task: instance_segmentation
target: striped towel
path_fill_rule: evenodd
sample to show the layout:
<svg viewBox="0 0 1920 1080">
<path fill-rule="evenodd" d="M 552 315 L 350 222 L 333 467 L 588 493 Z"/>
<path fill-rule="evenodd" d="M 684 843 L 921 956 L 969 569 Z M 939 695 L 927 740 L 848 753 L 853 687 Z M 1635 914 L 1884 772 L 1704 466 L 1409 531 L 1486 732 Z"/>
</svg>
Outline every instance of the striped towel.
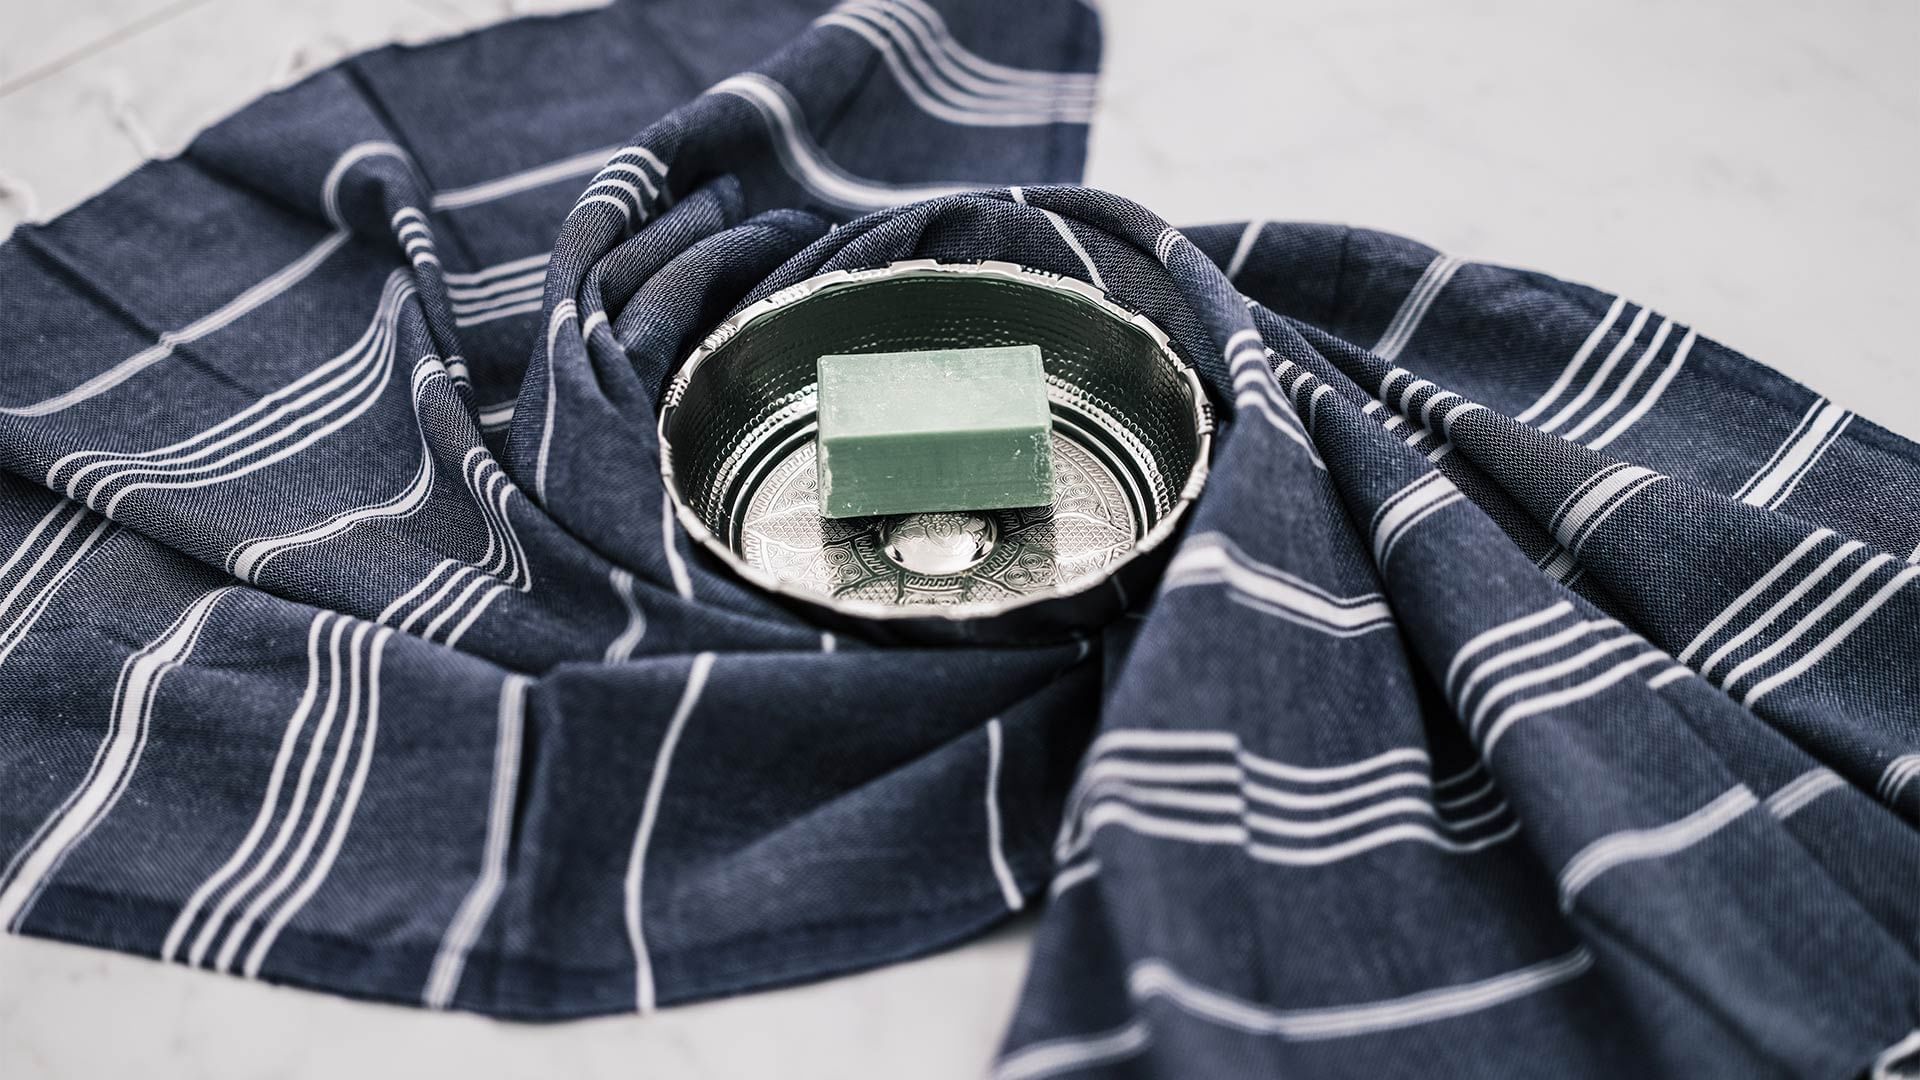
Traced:
<svg viewBox="0 0 1920 1080">
<path fill-rule="evenodd" d="M 428 47 L 374 51 L 264 99 L 0 254 L 0 925 L 218 971 L 377 999 L 540 1019 L 638 1009 L 818 977 L 942 948 L 1033 904 L 1044 908 L 1028 983 L 996 1067 L 998 1077 L 1892 1075 L 1920 1008 L 1920 448 L 1627 298 L 1352 228 L 1258 222 L 1177 230 L 1129 200 L 1077 186 L 1095 92 L 1097 16 L 1071 0 L 850 0 L 837 6 L 661 0 L 513 24 Z M 1211 481 L 1156 593 L 1093 638 L 1056 644 L 903 649 L 832 636 L 725 574 L 680 534 L 659 483 L 652 417 L 673 366 L 726 313 L 818 273 L 912 257 L 1007 260 L 1092 282 L 1159 323 L 1206 379 L 1222 422 Z"/>
</svg>

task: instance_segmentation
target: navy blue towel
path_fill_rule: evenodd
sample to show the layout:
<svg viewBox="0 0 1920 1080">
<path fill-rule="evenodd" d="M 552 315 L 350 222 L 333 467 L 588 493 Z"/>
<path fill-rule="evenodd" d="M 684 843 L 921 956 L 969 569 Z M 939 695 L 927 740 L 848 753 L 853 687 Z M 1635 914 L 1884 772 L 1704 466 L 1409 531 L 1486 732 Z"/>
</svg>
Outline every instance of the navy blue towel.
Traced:
<svg viewBox="0 0 1920 1080">
<path fill-rule="evenodd" d="M 538 1019 L 641 1010 L 925 954 L 1044 904 L 1031 976 L 997 1068 L 1001 1076 L 1844 1077 L 1899 1068 L 1920 1008 L 1920 448 L 1641 304 L 1538 274 L 1460 260 L 1393 236 L 1344 227 L 1255 223 L 1177 230 L 1125 198 L 1077 187 L 1095 87 L 1097 17 L 1071 0 L 851 0 L 839 6 L 661 0 L 513 24 L 433 46 L 375 51 L 262 100 L 57 221 L 15 232 L 0 266 L 0 923 L 12 930 L 350 995 Z M 1157 591 L 1098 635 L 1050 646 L 884 648 L 826 632 L 725 575 L 678 532 L 658 478 L 653 413 L 674 364 L 727 312 L 817 273 L 911 257 L 1008 260 L 1090 281 L 1156 321 L 1207 380 L 1223 424 L 1210 483 Z"/>
</svg>

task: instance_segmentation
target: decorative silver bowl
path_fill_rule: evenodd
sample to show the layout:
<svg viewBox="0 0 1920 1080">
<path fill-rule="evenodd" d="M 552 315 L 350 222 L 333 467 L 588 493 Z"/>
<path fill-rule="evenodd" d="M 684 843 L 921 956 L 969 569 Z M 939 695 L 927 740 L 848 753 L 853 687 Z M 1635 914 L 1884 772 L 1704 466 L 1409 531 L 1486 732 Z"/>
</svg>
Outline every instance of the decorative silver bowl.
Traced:
<svg viewBox="0 0 1920 1080">
<path fill-rule="evenodd" d="M 878 268 L 823 274 L 772 294 L 715 328 L 685 362 L 669 386 L 659 421 L 662 473 L 680 521 L 693 538 L 737 575 L 833 624 L 887 640 L 1022 641 L 1056 639 L 1089 629 L 1124 612 L 1129 598 L 1149 587 L 1165 555 L 1154 557 L 1205 483 L 1212 438 L 1212 416 L 1199 380 L 1154 324 L 1080 281 L 1003 262 L 951 263 L 914 259 Z M 818 513 L 816 478 L 816 360 L 824 354 L 1026 344 L 1042 349 L 1053 421 L 1054 494 L 1051 507 L 828 520 Z"/>
</svg>

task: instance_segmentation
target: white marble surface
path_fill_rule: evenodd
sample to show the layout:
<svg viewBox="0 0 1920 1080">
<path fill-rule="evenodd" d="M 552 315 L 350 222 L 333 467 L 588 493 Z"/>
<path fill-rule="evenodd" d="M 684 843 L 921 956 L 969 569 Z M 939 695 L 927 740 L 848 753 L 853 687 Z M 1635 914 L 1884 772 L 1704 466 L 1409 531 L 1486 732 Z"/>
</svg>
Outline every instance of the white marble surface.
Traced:
<svg viewBox="0 0 1920 1080">
<path fill-rule="evenodd" d="M 1138 199 L 1178 224 L 1263 217 L 1344 221 L 1403 232 L 1465 257 L 1541 268 L 1624 292 L 1786 371 L 1897 431 L 1920 437 L 1920 356 L 1903 329 L 1915 307 L 1920 171 L 1920 7 L 1907 0 L 1826 3 L 1477 0 L 1440 6 L 1415 0 L 1105 0 L 1108 62 L 1088 181 Z M 536 1027 L 349 1002 L 68 946 L 0 937 L 0 1074 L 9 1078 L 138 1075 L 143 1077 L 630 1076 L 677 1078 L 980 1076 L 1019 988 L 1028 932 L 1017 926 L 940 957 L 806 987 L 630 1018 Z M 512 5 L 468 0 L 65 0 L 0 0 L 0 174 L 28 184 L 43 216 L 67 207 L 288 75 L 383 40 L 428 38 L 507 15 Z M 25 210 L 0 200 L 0 229 Z"/>
</svg>

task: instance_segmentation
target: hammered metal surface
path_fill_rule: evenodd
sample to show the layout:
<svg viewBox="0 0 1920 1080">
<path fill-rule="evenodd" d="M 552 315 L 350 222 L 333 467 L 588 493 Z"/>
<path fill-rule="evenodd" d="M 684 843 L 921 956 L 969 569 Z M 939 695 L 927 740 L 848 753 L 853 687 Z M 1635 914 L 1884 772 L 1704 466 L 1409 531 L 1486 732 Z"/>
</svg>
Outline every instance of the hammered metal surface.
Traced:
<svg viewBox="0 0 1920 1080">
<path fill-rule="evenodd" d="M 717 521 L 737 510 L 733 481 L 758 463 L 750 460 L 768 437 L 811 411 L 818 356 L 834 353 L 887 352 L 1034 344 L 1043 352 L 1051 397 L 1063 399 L 1126 448 L 1147 483 L 1155 520 L 1170 508 L 1194 459 L 1194 403 L 1184 377 L 1145 333 L 1092 302 L 1033 284 L 948 273 L 880 278 L 812 293 L 809 280 L 768 299 L 792 299 L 733 332 L 709 335 L 714 359 L 675 402 L 675 428 L 695 434 L 674 457 L 683 496 L 702 520 Z"/>
<path fill-rule="evenodd" d="M 828 520 L 818 514 L 814 441 L 802 441 L 770 469 L 749 497 L 739 530 L 739 551 L 748 563 L 785 584 L 824 596 L 901 604 L 958 604 L 1002 600 L 1065 587 L 1081 579 L 1102 574 L 1132 548 L 1146 526 L 1105 463 L 1080 444 L 1056 431 L 1052 441 L 1055 467 L 1054 499 L 1051 507 L 988 511 L 976 515 L 954 514 Z M 917 573 L 887 556 L 887 538 L 905 531 L 924 545 L 958 547 L 981 542 L 973 516 L 990 517 L 990 549 L 978 563 L 954 575 Z"/>
<path fill-rule="evenodd" d="M 1084 283 L 998 261 L 953 264 L 911 260 L 882 267 L 829 272 L 750 304 L 709 335 L 674 376 L 660 421 L 662 475 L 684 526 L 708 551 L 756 586 L 842 614 L 900 628 L 901 636 L 945 640 L 1056 635 L 1111 619 L 1129 590 L 1094 587 L 1139 565 L 1164 542 L 1204 480 L 1213 426 L 1200 382 L 1156 325 Z M 814 451 L 817 359 L 823 354 L 985 346 L 1032 343 L 1042 350 L 1054 418 L 1055 498 L 1051 507 L 826 521 L 818 515 Z"/>
</svg>

